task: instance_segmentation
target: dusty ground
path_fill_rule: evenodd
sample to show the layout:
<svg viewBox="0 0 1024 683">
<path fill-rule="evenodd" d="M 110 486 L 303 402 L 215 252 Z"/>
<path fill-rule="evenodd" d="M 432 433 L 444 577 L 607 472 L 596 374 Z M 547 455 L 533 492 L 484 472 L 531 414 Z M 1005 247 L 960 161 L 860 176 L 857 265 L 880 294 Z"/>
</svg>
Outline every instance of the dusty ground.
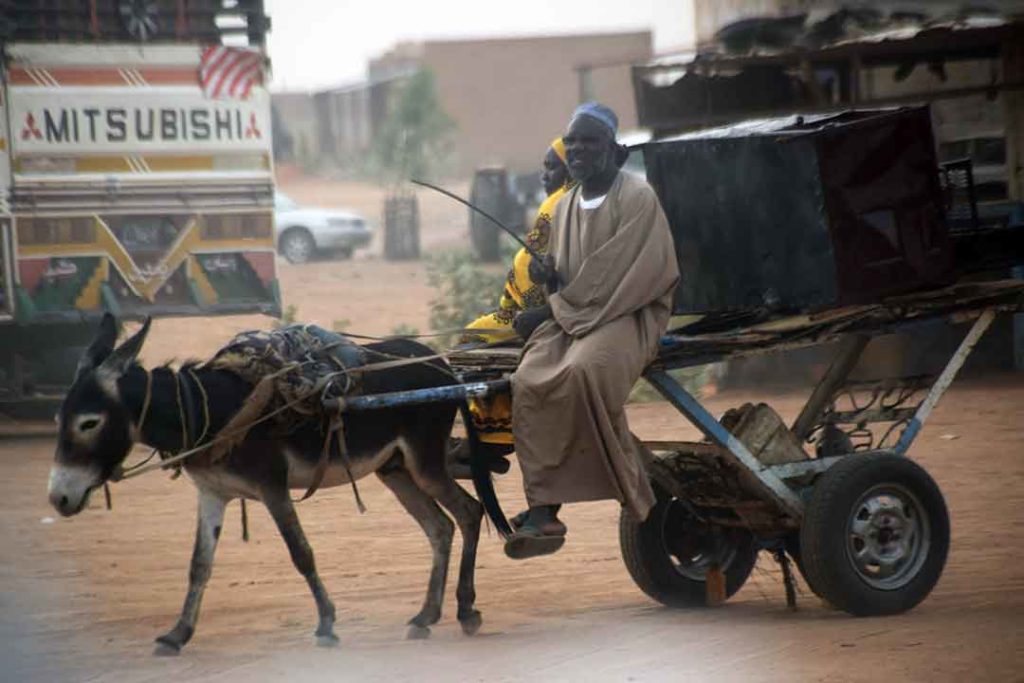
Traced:
<svg viewBox="0 0 1024 683">
<path fill-rule="evenodd" d="M 947 496 L 953 522 L 952 552 L 943 578 L 930 599 L 908 615 L 882 619 L 856 619 L 826 609 L 804 589 L 797 614 L 786 612 L 781 584 L 774 566 L 765 559 L 742 591 L 722 609 L 678 611 L 657 607 L 634 586 L 619 559 L 615 504 L 572 505 L 564 515 L 571 530 L 568 545 L 556 556 L 523 563 L 507 561 L 494 534 L 482 540 L 477 592 L 485 626 L 475 639 L 464 638 L 455 623 L 452 581 L 443 619 L 428 642 L 404 641 L 405 622 L 420 606 L 429 564 L 428 546 L 417 526 L 380 485 L 367 479 L 360 487 L 370 513 L 359 516 L 348 488 L 322 491 L 299 508 L 323 578 L 338 607 L 341 648 L 323 651 L 313 646 L 314 604 L 265 511 L 250 505 L 251 543 L 241 543 L 237 505 L 231 506 L 197 634 L 180 658 L 152 658 L 151 639 L 173 624 L 183 598 L 194 523 L 195 494 L 190 482 L 154 474 L 114 486 L 114 510 L 106 512 L 100 495 L 78 518 L 53 520 L 44 492 L 52 445 L 48 438 L 0 440 L 0 680 L 225 681 L 276 680 L 706 680 L 727 681 L 776 680 L 1024 680 L 1024 566 L 1020 561 L 1024 537 L 1024 441 L 1019 417 L 1024 409 L 1024 382 L 1017 376 L 956 384 L 918 440 L 912 455 L 929 469 Z M 299 318 L 326 325 L 344 319 L 361 332 L 386 333 L 402 322 L 426 330 L 426 303 L 432 296 L 420 264 L 387 264 L 369 254 L 351 261 L 280 267 L 284 296 L 298 307 Z M 158 321 L 144 355 L 149 362 L 208 354 L 240 328 L 269 325 L 265 318 Z M 632 427 L 643 437 L 668 439 L 695 435 L 662 403 L 631 406 Z M 515 471 L 498 482 L 505 509 L 518 510 L 523 498 Z M 801 396 L 789 394 L 770 397 L 787 417 L 797 412 Z M 341 196 L 337 185 L 306 186 L 304 199 Z M 756 395 L 722 394 L 709 401 L 716 412 Z M 455 220 L 436 234 L 436 246 L 459 241 L 460 229 Z"/>
</svg>

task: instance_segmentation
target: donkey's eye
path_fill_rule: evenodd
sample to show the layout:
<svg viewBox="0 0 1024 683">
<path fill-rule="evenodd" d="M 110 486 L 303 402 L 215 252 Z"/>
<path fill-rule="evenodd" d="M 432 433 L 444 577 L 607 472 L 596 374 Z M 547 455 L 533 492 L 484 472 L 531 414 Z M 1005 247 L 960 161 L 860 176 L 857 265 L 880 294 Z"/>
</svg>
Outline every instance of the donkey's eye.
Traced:
<svg viewBox="0 0 1024 683">
<path fill-rule="evenodd" d="M 89 418 L 82 421 L 79 425 L 79 430 L 83 432 L 89 431 L 99 426 L 100 420 L 96 418 Z"/>
</svg>

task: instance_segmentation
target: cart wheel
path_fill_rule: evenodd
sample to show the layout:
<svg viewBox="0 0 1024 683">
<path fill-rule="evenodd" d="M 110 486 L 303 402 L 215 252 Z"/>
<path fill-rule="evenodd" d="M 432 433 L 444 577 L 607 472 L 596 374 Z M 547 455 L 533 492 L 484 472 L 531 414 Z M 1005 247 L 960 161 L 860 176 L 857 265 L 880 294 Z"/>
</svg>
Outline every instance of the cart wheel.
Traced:
<svg viewBox="0 0 1024 683">
<path fill-rule="evenodd" d="M 697 607 L 706 605 L 705 577 L 716 553 L 725 576 L 726 598 L 734 595 L 747 580 L 756 562 L 758 551 L 751 534 L 747 530 L 719 526 L 702 522 L 694 517 L 683 503 L 656 488 L 657 502 L 645 522 L 638 522 L 624 509 L 620 517 L 620 548 L 626 567 L 638 587 L 655 600 L 670 607 Z"/>
<path fill-rule="evenodd" d="M 947 508 L 938 486 L 926 471 L 910 459 L 893 454 L 850 455 L 825 472 L 813 488 L 800 533 L 800 547 L 803 569 L 809 584 L 818 595 L 836 607 L 856 616 L 888 615 L 904 612 L 919 604 L 932 590 L 942 573 L 948 552 L 950 528 Z"/>
</svg>

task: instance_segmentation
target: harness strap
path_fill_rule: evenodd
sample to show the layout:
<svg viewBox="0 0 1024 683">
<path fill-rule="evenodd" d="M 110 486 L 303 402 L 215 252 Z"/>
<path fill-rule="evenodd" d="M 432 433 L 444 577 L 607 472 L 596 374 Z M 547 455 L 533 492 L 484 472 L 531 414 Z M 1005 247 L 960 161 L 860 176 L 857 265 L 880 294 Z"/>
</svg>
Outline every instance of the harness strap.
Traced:
<svg viewBox="0 0 1024 683">
<path fill-rule="evenodd" d="M 176 400 L 179 413 L 179 417 L 181 428 L 182 450 L 188 450 L 188 433 L 187 420 L 182 395 L 180 376 L 172 370 L 171 373 L 175 382 Z"/>
<path fill-rule="evenodd" d="M 185 420 L 185 433 L 188 439 L 182 447 L 186 449 L 192 446 L 198 445 L 198 416 L 196 412 L 195 397 L 191 386 L 186 375 L 179 372 L 177 375 L 180 379 L 180 383 L 183 400 L 183 409 L 182 413 Z"/>
<path fill-rule="evenodd" d="M 142 406 L 140 411 L 140 415 L 137 427 L 140 436 L 143 430 L 150 406 L 152 397 L 152 387 L 153 379 L 151 371 L 140 367 L 146 376 L 146 387 Z"/>
<path fill-rule="evenodd" d="M 201 395 L 203 415 L 204 420 L 202 432 L 195 443 L 202 443 L 208 434 L 210 426 L 209 400 L 205 388 L 200 380 L 197 376 L 192 368 L 188 368 L 187 371 L 192 378 Z"/>
</svg>

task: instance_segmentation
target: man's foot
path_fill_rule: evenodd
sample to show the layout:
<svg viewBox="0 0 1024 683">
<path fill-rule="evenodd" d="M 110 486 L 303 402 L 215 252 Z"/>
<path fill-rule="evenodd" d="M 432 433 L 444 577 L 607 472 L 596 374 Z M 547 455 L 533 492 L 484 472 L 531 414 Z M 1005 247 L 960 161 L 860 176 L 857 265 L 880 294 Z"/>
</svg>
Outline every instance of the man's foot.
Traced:
<svg viewBox="0 0 1024 683">
<path fill-rule="evenodd" d="M 513 523 L 516 527 L 516 531 L 505 544 L 506 555 L 512 559 L 525 559 L 554 553 L 564 545 L 567 528 L 556 516 L 560 505 L 534 507 L 527 511 L 523 520 L 523 513 L 513 518 Z"/>
<path fill-rule="evenodd" d="M 522 511 L 509 519 L 510 524 L 514 529 L 518 529 L 526 523 L 530 513 L 530 509 Z M 564 524 L 557 520 L 557 514 L 560 510 L 561 504 L 549 506 L 551 509 L 557 523 L 562 525 L 563 531 L 561 532 L 562 536 L 566 533 Z"/>
</svg>

